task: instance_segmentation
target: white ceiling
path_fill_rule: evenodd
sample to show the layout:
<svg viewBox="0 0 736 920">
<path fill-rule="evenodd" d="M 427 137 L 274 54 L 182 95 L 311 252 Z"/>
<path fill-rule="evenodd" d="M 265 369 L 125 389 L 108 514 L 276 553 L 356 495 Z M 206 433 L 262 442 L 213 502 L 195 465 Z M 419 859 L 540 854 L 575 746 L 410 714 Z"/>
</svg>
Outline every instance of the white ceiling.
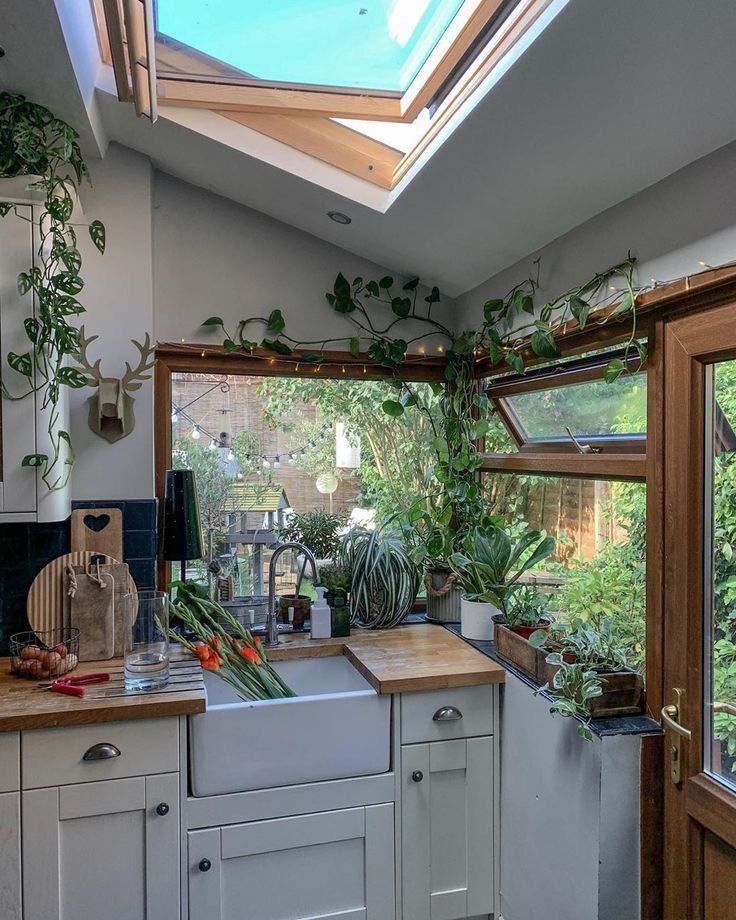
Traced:
<svg viewBox="0 0 736 920">
<path fill-rule="evenodd" d="M 87 16 L 87 0 L 58 0 L 63 32 L 52 4 L 4 0 L 0 12 L 0 43 L 8 53 L 0 61 L 0 87 L 23 91 L 78 126 L 88 147 L 101 137 L 99 118 L 109 138 L 149 155 L 158 168 L 265 213 L 393 269 L 437 283 L 448 295 L 460 294 L 587 219 L 736 138 L 736 54 L 736 5 L 730 0 L 710 0 L 706 5 L 684 0 L 571 0 L 384 213 L 385 194 L 350 179 L 370 206 L 338 193 L 333 168 L 313 162 L 311 182 L 264 160 L 275 143 L 256 136 L 261 150 L 252 156 L 243 151 L 254 136 L 245 130 L 240 141 L 217 142 L 206 136 L 201 125 L 219 116 L 178 109 L 175 123 L 164 115 L 155 126 L 135 119 L 131 109 L 103 91 L 90 98 L 89 69 L 69 60 L 88 46 L 69 37 L 75 21 Z M 325 216 L 333 208 L 351 215 L 350 226 L 336 225 Z M 303 155 L 280 150 L 281 160 L 303 161 Z M 98 85 L 109 85 L 109 76 L 97 74 Z"/>
</svg>

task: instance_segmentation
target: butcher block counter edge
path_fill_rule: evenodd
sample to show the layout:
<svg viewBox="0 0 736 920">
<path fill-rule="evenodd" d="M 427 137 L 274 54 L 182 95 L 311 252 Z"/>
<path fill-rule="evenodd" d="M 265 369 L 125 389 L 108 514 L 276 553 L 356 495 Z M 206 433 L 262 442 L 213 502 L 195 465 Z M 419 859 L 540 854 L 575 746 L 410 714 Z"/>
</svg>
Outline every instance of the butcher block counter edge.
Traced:
<svg viewBox="0 0 736 920">
<path fill-rule="evenodd" d="M 312 641 L 307 634 L 282 636 L 279 647 L 266 651 L 271 661 L 345 655 L 378 693 L 387 694 L 501 683 L 505 680 L 505 669 L 442 627 L 427 624 L 406 626 L 384 631 L 354 630 L 350 637 Z M 206 700 L 204 691 L 171 692 L 147 695 L 86 700 L 38 690 L 35 682 L 18 678 L 9 673 L 9 659 L 0 661 L 0 731 L 14 731 L 191 714 L 205 712 Z M 85 662 L 74 671 L 75 675 L 103 670 L 119 662 Z"/>
</svg>

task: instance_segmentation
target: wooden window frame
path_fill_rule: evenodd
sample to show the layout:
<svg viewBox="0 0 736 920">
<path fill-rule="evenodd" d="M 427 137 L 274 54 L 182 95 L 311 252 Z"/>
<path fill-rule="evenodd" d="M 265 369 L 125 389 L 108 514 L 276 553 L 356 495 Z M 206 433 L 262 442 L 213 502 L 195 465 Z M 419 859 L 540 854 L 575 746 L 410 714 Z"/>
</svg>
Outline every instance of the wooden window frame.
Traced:
<svg viewBox="0 0 736 920">
<path fill-rule="evenodd" d="M 404 94 L 307 88 L 299 85 L 282 87 L 261 83 L 234 83 L 233 68 L 222 67 L 229 73 L 219 74 L 211 59 L 191 49 L 175 48 L 176 62 L 156 74 L 156 54 L 133 56 L 141 68 L 147 67 L 147 82 L 140 77 L 131 82 L 126 44 L 126 28 L 120 5 L 138 4 L 151 11 L 153 0 L 90 0 L 96 21 L 102 60 L 113 67 L 119 99 L 135 102 L 137 112 L 157 118 L 157 104 L 204 108 L 387 190 L 393 190 L 419 162 L 459 110 L 467 102 L 498 63 L 526 33 L 551 4 L 553 0 L 520 0 L 513 6 L 506 0 L 481 0 L 439 61 L 428 67 L 429 60 Z M 331 119 L 335 118 L 410 123 L 435 99 L 441 99 L 426 131 L 406 154 Z M 205 73 L 197 78 L 184 76 L 186 58 L 197 57 Z M 468 60 L 477 41 L 496 19 L 500 24 L 474 58 Z M 449 82 L 452 88 L 443 95 Z"/>
</svg>

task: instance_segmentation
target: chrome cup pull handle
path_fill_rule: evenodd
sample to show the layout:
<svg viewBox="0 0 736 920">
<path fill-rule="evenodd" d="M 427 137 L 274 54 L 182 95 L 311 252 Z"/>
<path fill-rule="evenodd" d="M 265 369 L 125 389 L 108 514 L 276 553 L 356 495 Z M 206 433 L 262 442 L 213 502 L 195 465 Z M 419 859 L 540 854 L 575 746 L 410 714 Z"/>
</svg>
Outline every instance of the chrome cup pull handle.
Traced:
<svg viewBox="0 0 736 920">
<path fill-rule="evenodd" d="M 86 762 L 91 762 L 112 759 L 121 755 L 121 751 L 114 745 L 110 743 L 99 743 L 90 747 L 84 754 L 82 759 Z"/>
<path fill-rule="evenodd" d="M 454 706 L 443 706 L 436 711 L 433 716 L 433 721 L 440 722 L 447 722 L 459 720 L 463 718 L 462 712 Z"/>
</svg>

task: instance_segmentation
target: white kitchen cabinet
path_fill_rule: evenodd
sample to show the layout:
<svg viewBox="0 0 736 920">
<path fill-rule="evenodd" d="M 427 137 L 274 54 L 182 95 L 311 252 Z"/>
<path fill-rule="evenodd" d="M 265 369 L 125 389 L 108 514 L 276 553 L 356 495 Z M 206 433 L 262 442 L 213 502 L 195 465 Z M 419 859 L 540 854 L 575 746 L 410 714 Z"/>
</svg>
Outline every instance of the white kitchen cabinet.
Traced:
<svg viewBox="0 0 736 920">
<path fill-rule="evenodd" d="M 22 839 L 24 920 L 175 920 L 180 916 L 179 809 L 179 774 L 171 773 L 25 790 L 22 794 Z"/>
<path fill-rule="evenodd" d="M 401 746 L 401 847 L 403 920 L 459 920 L 494 913 L 494 747 L 492 735 Z"/>
<path fill-rule="evenodd" d="M 394 808 L 392 804 L 383 804 L 192 831 L 188 832 L 189 920 L 242 920 L 247 917 L 259 920 L 395 920 L 394 859 Z"/>
<path fill-rule="evenodd" d="M 21 853 L 20 830 L 20 792 L 0 793 L 0 917 L 4 920 L 21 920 Z"/>
</svg>

